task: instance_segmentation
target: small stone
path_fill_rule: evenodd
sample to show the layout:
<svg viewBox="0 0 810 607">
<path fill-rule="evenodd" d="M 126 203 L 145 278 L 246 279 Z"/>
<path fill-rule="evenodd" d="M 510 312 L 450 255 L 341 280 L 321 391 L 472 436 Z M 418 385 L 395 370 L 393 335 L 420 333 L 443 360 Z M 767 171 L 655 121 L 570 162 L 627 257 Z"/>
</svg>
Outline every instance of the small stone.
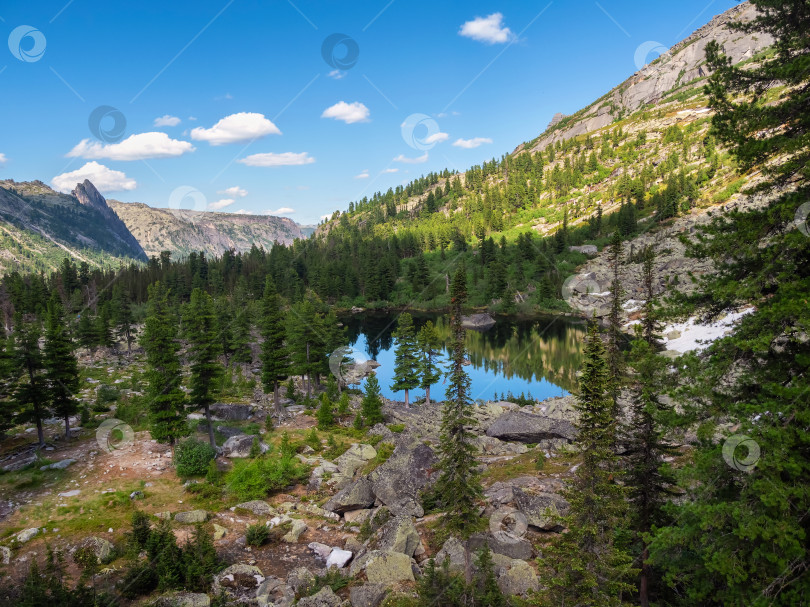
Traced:
<svg viewBox="0 0 810 607">
<path fill-rule="evenodd" d="M 20 543 L 26 543 L 34 537 L 39 533 L 39 528 L 30 528 L 22 531 L 18 533 L 16 537 L 16 541 Z"/>
<path fill-rule="evenodd" d="M 300 537 L 309 527 L 302 521 L 297 519 L 292 521 L 292 527 L 290 531 L 282 537 L 282 541 L 289 543 L 296 543 Z"/>
<path fill-rule="evenodd" d="M 213 537 L 215 541 L 223 538 L 227 533 L 227 529 L 215 523 L 213 525 L 214 532 Z"/>
<path fill-rule="evenodd" d="M 64 492 L 62 492 L 57 495 L 60 497 L 74 497 L 80 494 L 80 490 L 76 489 L 72 490 L 71 490 Z"/>
<path fill-rule="evenodd" d="M 130 495 L 130 499 L 133 500 L 143 499 L 145 497 L 143 492 L 138 490 L 137 491 L 133 491 Z"/>
<path fill-rule="evenodd" d="M 206 521 L 208 517 L 208 513 L 204 510 L 198 510 L 177 513 L 174 518 L 177 522 L 189 524 L 194 523 L 202 523 Z"/>
</svg>

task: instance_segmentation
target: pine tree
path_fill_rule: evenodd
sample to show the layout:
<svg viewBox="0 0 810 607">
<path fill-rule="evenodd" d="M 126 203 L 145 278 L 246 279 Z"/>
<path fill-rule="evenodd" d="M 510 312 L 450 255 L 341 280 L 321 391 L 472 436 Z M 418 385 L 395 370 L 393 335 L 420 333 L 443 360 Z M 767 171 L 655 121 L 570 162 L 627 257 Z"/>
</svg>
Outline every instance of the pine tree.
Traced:
<svg viewBox="0 0 810 607">
<path fill-rule="evenodd" d="M 43 422 L 50 414 L 47 387 L 45 381 L 45 371 L 42 354 L 39 345 L 41 330 L 39 324 L 35 322 L 25 322 L 19 315 L 15 321 L 14 342 L 14 360 L 15 366 L 24 378 L 17 382 L 13 397 L 18 414 L 16 418 L 18 422 L 34 422 L 36 425 L 39 447 L 45 447 Z"/>
<path fill-rule="evenodd" d="M 614 414 L 618 415 L 618 399 L 623 381 L 624 366 L 621 348 L 621 342 L 624 338 L 621 325 L 622 315 L 622 302 L 624 291 L 619 273 L 623 255 L 623 249 L 621 236 L 618 230 L 613 234 L 608 259 L 612 272 L 610 308 L 608 316 L 608 326 L 606 352 L 609 377 L 609 392 L 614 404 Z"/>
<path fill-rule="evenodd" d="M 454 275 L 451 291 L 451 365 L 447 374 L 448 384 L 442 416 L 439 450 L 440 456 L 439 468 L 441 472 L 433 491 L 437 503 L 448 511 L 444 519 L 449 527 L 465 534 L 476 527 L 478 519 L 477 503 L 483 492 L 476 469 L 475 449 L 472 443 L 473 433 L 466 429 L 476 424 L 472 414 L 472 403 L 469 396 L 470 380 L 464 369 L 464 362 L 466 357 L 465 338 L 466 332 L 461 321 L 463 306 L 467 298 L 465 269 L 462 264 Z"/>
<path fill-rule="evenodd" d="M 234 315 L 232 327 L 232 344 L 233 352 L 231 360 L 238 363 L 252 363 L 253 359 L 252 352 L 250 347 L 252 322 L 250 309 L 246 302 L 238 303 L 235 301 L 233 305 L 237 307 Z"/>
<path fill-rule="evenodd" d="M 141 341 L 146 353 L 147 369 L 145 373 L 148 384 L 146 392 L 150 416 L 150 429 L 152 438 L 160 442 L 168 442 L 173 447 L 177 439 L 186 433 L 186 428 L 184 411 L 185 395 L 180 388 L 182 376 L 178 352 L 180 347 L 177 337 L 177 321 L 171 312 L 167 289 L 158 281 L 149 287 L 148 312 Z"/>
<path fill-rule="evenodd" d="M 96 326 L 92 319 L 88 310 L 83 310 L 79 317 L 77 332 L 77 337 L 80 345 L 85 348 L 94 356 L 98 341 L 96 330 Z"/>
<path fill-rule="evenodd" d="M 54 414 L 65 421 L 65 437 L 70 438 L 70 427 L 69 418 L 79 412 L 79 404 L 76 398 L 80 383 L 78 366 L 78 362 L 74 353 L 73 343 L 67 331 L 64 315 L 61 304 L 58 298 L 54 296 L 48 304 L 45 339 L 43 350 L 43 365 L 45 369 L 45 383 L 48 394 L 49 405 Z"/>
<path fill-rule="evenodd" d="M 114 341 L 111 326 L 111 314 L 109 304 L 106 302 L 99 307 L 99 312 L 95 320 L 95 330 L 96 344 L 101 347 L 110 348 L 114 346 Z"/>
<path fill-rule="evenodd" d="M 14 423 L 15 408 L 14 403 L 11 397 L 13 393 L 19 370 L 15 368 L 13 345 L 13 341 L 6 334 L 4 325 L 0 322 L 0 439 L 4 438 L 6 431 L 13 427 Z"/>
<path fill-rule="evenodd" d="M 569 513 L 562 519 L 568 531 L 547 549 L 544 560 L 544 582 L 549 588 L 549 605 L 567 604 L 598 607 L 628 605 L 622 598 L 634 589 L 628 581 L 638 571 L 631 568 L 631 556 L 615 542 L 615 538 L 626 513 L 625 498 L 626 490 L 618 484 L 619 468 L 614 450 L 617 423 L 613 413 L 613 402 L 609 391 L 610 380 L 604 344 L 594 324 L 589 330 L 584 351 L 576 407 L 578 414 L 576 425 L 578 432 L 577 442 L 583 457 L 573 479 L 562 493 L 570 505 Z"/>
<path fill-rule="evenodd" d="M 366 387 L 364 396 L 361 405 L 361 413 L 364 423 L 370 426 L 384 422 L 384 418 L 382 412 L 383 403 L 380 394 L 380 388 L 379 383 L 375 374 L 371 373 L 366 380 Z"/>
<path fill-rule="evenodd" d="M 285 339 L 286 335 L 283 315 L 281 311 L 279 298 L 273 280 L 267 276 L 262 301 L 260 326 L 263 342 L 261 347 L 262 379 L 265 392 L 273 391 L 275 408 L 280 420 L 283 410 L 279 398 L 279 383 L 288 377 L 290 368 L 289 353 Z"/>
<path fill-rule="evenodd" d="M 119 339 L 123 339 L 127 347 L 128 356 L 131 356 L 131 347 L 135 339 L 133 332 L 134 319 L 132 314 L 130 298 L 127 292 L 119 285 L 115 285 L 112 298 L 113 306 L 112 315 L 116 334 Z"/>
<path fill-rule="evenodd" d="M 220 345 L 218 338 L 217 321 L 215 315 L 213 300 L 209 294 L 198 287 L 192 291 L 189 304 L 185 308 L 183 322 L 185 335 L 189 343 L 188 354 L 191 365 L 190 388 L 189 399 L 192 407 L 203 409 L 206 417 L 211 448 L 216 448 L 213 426 L 210 413 L 210 406 L 215 402 L 214 393 L 215 388 L 224 371 L 218 360 Z"/>
<path fill-rule="evenodd" d="M 348 392 L 344 391 L 340 396 L 337 409 L 337 414 L 339 419 L 343 420 L 347 416 L 349 412 L 350 398 Z"/>
<path fill-rule="evenodd" d="M 325 393 L 320 396 L 320 404 L 317 413 L 317 425 L 320 430 L 327 430 L 334 425 L 334 416 L 333 405 L 328 396 Z"/>
<path fill-rule="evenodd" d="M 418 376 L 419 362 L 416 338 L 412 318 L 409 313 L 405 312 L 399 316 L 397 329 L 393 334 L 397 342 L 395 353 L 394 376 L 391 387 L 393 391 L 405 390 L 405 407 L 409 408 L 409 390 L 417 388 L 420 382 Z"/>
<path fill-rule="evenodd" d="M 306 396 L 310 398 L 312 391 L 312 383 L 316 375 L 321 369 L 322 362 L 321 353 L 326 360 L 323 342 L 324 331 L 323 324 L 323 316 L 317 311 L 313 298 L 309 297 L 293 305 L 291 309 L 291 322 L 287 322 L 287 340 L 291 354 L 292 368 L 293 372 L 305 378 L 306 388 Z"/>
<path fill-rule="evenodd" d="M 215 304 L 215 311 L 217 320 L 218 334 L 218 338 L 220 346 L 220 351 L 224 354 L 226 368 L 229 368 L 231 358 L 234 353 L 233 316 L 231 303 L 226 296 L 221 296 L 216 299 Z"/>
<path fill-rule="evenodd" d="M 420 330 L 417 337 L 417 341 L 420 352 L 420 357 L 418 369 L 420 374 L 420 387 L 425 390 L 425 404 L 430 406 L 430 389 L 432 385 L 439 381 L 441 377 L 440 368 L 436 361 L 436 357 L 440 354 L 441 341 L 437 331 L 432 321 L 427 321 Z"/>
</svg>

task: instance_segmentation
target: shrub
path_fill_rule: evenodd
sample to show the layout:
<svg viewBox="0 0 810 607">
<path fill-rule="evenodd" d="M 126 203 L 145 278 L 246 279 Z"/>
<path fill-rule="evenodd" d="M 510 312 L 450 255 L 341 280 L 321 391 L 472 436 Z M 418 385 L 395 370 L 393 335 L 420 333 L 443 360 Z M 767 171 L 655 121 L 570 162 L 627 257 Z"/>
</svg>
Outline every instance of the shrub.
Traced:
<svg viewBox="0 0 810 607">
<path fill-rule="evenodd" d="M 100 385 L 96 394 L 96 406 L 104 406 L 117 401 L 120 397 L 120 391 L 115 387 L 111 385 Z"/>
<path fill-rule="evenodd" d="M 396 433 L 401 433 L 403 432 L 405 428 L 405 424 L 391 424 L 387 426 L 390 431 Z"/>
<path fill-rule="evenodd" d="M 289 452 L 276 457 L 266 457 L 249 460 L 240 460 L 235 462 L 233 467 L 226 476 L 225 484 L 228 492 L 240 501 L 248 501 L 262 498 L 291 484 L 304 480 L 308 474 L 307 468 L 299 463 Z"/>
<path fill-rule="evenodd" d="M 270 536 L 270 532 L 267 526 L 263 524 L 257 523 L 248 526 L 246 530 L 246 544 L 252 546 L 260 546 L 266 543 Z"/>
<path fill-rule="evenodd" d="M 137 510 L 133 512 L 131 519 L 132 530 L 130 536 L 132 543 L 139 550 L 145 548 L 151 531 L 150 517 L 147 513 Z"/>
<path fill-rule="evenodd" d="M 249 453 L 249 458 L 255 458 L 262 454 L 260 441 L 258 437 L 254 437 L 251 446 Z"/>
<path fill-rule="evenodd" d="M 179 443 L 175 449 L 174 461 L 177 472 L 181 477 L 197 476 L 206 474 L 208 467 L 210 461 L 215 458 L 216 452 L 212 446 L 208 443 L 191 438 Z"/>
<path fill-rule="evenodd" d="M 315 576 L 314 580 L 301 591 L 302 596 L 312 596 L 328 585 L 335 593 L 349 585 L 351 578 L 343 574 L 337 568 L 331 568 L 326 571 L 324 575 Z"/>
<path fill-rule="evenodd" d="M 222 474 L 219 469 L 215 457 L 209 461 L 208 467 L 206 473 L 206 481 L 213 485 L 219 485 L 222 480 Z"/>
<path fill-rule="evenodd" d="M 310 447 L 317 452 L 322 450 L 322 444 L 319 436 L 317 432 L 315 427 L 312 427 L 311 431 L 306 437 L 305 444 Z"/>
</svg>

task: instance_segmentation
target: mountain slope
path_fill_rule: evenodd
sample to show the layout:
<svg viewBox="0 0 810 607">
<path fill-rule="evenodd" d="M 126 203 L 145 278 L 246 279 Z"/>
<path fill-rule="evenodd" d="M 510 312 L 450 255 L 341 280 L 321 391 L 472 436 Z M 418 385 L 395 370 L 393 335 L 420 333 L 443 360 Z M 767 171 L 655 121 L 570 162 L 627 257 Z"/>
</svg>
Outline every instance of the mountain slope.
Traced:
<svg viewBox="0 0 810 607">
<path fill-rule="evenodd" d="M 95 266 L 111 266 L 125 260 L 145 261 L 146 257 L 143 250 L 126 227 L 109 207 L 104 199 L 89 181 L 79 184 L 70 196 L 56 192 L 40 181 L 24 182 L 0 181 L 0 271 L 38 271 L 55 269 L 66 255 Z"/>
<path fill-rule="evenodd" d="M 208 256 L 219 256 L 229 248 L 239 252 L 248 251 L 253 245 L 269 250 L 275 241 L 290 245 L 296 238 L 305 237 L 300 226 L 291 219 L 272 216 L 262 216 L 186 210 L 153 208 L 141 203 L 127 203 L 111 200 L 110 205 L 144 249 L 149 256 L 157 255 L 164 250 L 169 250 L 176 256 L 182 256 L 194 251 L 202 251 Z"/>
</svg>

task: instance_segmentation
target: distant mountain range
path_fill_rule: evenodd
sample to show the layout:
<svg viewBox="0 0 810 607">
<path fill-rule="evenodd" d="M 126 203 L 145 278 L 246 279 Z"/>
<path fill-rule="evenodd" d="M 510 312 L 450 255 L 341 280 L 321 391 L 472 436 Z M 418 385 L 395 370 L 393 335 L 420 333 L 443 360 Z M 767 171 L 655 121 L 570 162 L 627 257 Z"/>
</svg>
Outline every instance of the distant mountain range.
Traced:
<svg viewBox="0 0 810 607">
<path fill-rule="evenodd" d="M 314 230 L 314 226 L 301 226 L 289 218 L 154 208 L 142 203 L 128 203 L 105 199 L 89 180 L 79 183 L 70 194 L 59 193 L 40 181 L 26 182 L 0 179 L 0 272 L 19 271 L 49 271 L 56 268 L 65 256 L 97 266 L 113 267 L 122 262 L 143 261 L 165 249 L 171 251 L 174 257 L 184 256 L 193 251 L 203 251 L 209 256 L 220 256 L 225 250 L 248 251 L 253 245 L 269 250 L 275 241 L 288 244 L 297 238 L 307 238 Z"/>
</svg>

